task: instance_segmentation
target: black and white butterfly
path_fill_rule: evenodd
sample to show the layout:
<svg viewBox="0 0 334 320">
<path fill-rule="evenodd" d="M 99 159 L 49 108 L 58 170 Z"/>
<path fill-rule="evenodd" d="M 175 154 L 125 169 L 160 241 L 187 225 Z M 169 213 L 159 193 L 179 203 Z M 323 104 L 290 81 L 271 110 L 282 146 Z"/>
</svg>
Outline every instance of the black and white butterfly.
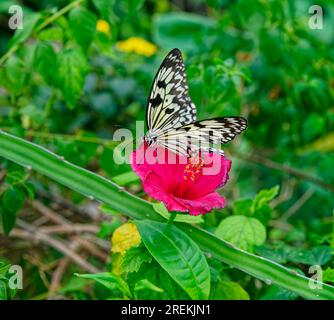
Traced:
<svg viewBox="0 0 334 320">
<path fill-rule="evenodd" d="M 196 115 L 196 107 L 192 102 L 188 94 L 188 87 L 182 55 L 179 49 L 176 48 L 170 51 L 162 63 L 157 73 L 153 82 L 148 100 L 146 115 L 146 122 L 148 130 L 143 139 L 150 147 L 151 145 L 164 147 L 177 154 L 189 157 L 201 151 L 214 152 L 224 154 L 219 146 L 231 140 L 238 134 L 247 128 L 247 119 L 240 117 L 221 117 L 198 121 Z"/>
</svg>

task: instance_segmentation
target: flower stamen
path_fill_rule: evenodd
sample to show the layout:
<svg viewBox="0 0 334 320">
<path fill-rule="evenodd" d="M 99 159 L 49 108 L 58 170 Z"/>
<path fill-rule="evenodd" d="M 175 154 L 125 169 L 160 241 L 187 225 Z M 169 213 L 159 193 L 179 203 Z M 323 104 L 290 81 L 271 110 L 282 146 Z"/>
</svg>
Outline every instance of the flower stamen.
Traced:
<svg viewBox="0 0 334 320">
<path fill-rule="evenodd" d="M 189 162 L 186 166 L 185 170 L 184 171 L 184 177 L 183 175 L 184 180 L 188 180 L 189 179 L 192 181 L 194 181 L 196 176 L 196 174 L 200 173 L 201 169 L 204 165 L 204 162 L 202 158 L 197 155 L 198 156 L 192 157 L 190 158 Z"/>
</svg>

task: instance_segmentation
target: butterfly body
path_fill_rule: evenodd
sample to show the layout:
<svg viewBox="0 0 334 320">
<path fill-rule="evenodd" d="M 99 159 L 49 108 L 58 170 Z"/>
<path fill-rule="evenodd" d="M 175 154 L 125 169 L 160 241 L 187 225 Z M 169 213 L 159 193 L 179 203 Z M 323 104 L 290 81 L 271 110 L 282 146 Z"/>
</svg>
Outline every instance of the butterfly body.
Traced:
<svg viewBox="0 0 334 320">
<path fill-rule="evenodd" d="M 155 143 L 157 142 L 158 136 L 159 136 L 158 131 L 150 130 L 145 134 L 144 139 L 144 140 L 148 145 L 149 146 L 150 146 Z"/>
<path fill-rule="evenodd" d="M 173 49 L 166 57 L 162 63 L 154 79 L 148 101 L 146 116 L 146 122 L 148 130 L 143 139 L 149 146 L 156 145 L 166 148 L 178 154 L 189 156 L 196 154 L 201 150 L 211 152 L 223 153 L 220 147 L 214 146 L 226 143 L 247 128 L 247 119 L 240 117 L 222 117 L 198 121 L 197 122 L 196 107 L 189 97 L 188 91 L 188 87 L 182 55 L 179 49 Z"/>
</svg>

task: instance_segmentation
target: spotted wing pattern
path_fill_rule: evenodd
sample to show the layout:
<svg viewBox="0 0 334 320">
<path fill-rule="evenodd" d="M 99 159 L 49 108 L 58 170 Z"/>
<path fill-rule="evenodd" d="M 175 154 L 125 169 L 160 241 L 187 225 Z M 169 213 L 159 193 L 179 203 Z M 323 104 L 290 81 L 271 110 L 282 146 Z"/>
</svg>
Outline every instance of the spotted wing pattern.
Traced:
<svg viewBox="0 0 334 320">
<path fill-rule="evenodd" d="M 196 121 L 196 107 L 191 101 L 188 92 L 188 86 L 185 72 L 185 68 L 180 50 L 178 49 L 173 49 L 166 57 L 162 63 L 154 79 L 149 97 L 146 116 L 147 126 L 149 130 L 156 129 L 162 132 L 173 129 L 176 129 Z"/>
</svg>

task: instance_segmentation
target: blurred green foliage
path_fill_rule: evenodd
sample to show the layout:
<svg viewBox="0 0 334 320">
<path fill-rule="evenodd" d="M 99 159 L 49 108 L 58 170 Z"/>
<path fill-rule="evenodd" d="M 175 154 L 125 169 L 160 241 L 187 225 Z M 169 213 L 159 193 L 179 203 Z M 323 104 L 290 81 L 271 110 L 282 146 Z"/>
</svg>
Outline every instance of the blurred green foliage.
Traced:
<svg viewBox="0 0 334 320">
<path fill-rule="evenodd" d="M 311 29 L 308 24 L 312 2 L 307 0 L 237 1 L 222 0 L 162 1 L 155 0 L 127 1 L 103 0 L 81 1 L 54 0 L 50 1 L 20 1 L 8 0 L 0 2 L 0 128 L 29 139 L 54 151 L 70 161 L 111 178 L 139 195 L 143 195 L 139 181 L 131 175 L 129 166 L 113 164 L 113 133 L 118 127 L 130 128 L 134 133 L 136 120 L 144 120 L 147 96 L 156 71 L 166 53 L 176 46 L 183 51 L 191 98 L 197 106 L 199 119 L 228 115 L 245 115 L 249 121 L 249 128 L 237 141 L 225 147 L 233 162 L 230 183 L 221 191 L 228 200 L 228 208 L 205 215 L 201 226 L 227 239 L 244 248 L 307 274 L 309 265 L 318 264 L 325 268 L 324 280 L 334 284 L 332 251 L 334 247 L 333 218 L 334 199 L 332 191 L 303 177 L 298 177 L 285 170 L 276 170 L 260 161 L 252 161 L 251 155 L 260 155 L 274 162 L 289 166 L 321 180 L 329 186 L 334 186 L 334 63 L 334 1 L 317 1 L 324 9 L 323 30 Z M 14 226 L 17 216 L 27 199 L 33 199 L 35 192 L 55 192 L 77 205 L 84 203 L 82 197 L 14 164 L 0 160 L 0 212 L 3 232 L 7 235 Z M 209 263 L 214 290 L 211 299 L 297 299 L 295 294 L 274 286 L 260 285 L 245 275 L 210 258 Z M 178 297 L 178 291 L 170 290 L 175 285 L 162 268 L 144 259 L 135 266 L 123 266 L 125 271 L 134 268 L 127 285 L 114 275 L 114 281 L 121 288 L 113 298 L 121 297 L 124 292 L 134 298 L 163 297 Z M 92 291 L 86 290 L 86 280 L 69 274 L 60 292 L 68 297 L 80 299 L 109 297 L 100 279 Z M 17 293 L 21 299 L 42 295 L 46 287 L 35 267 L 0 247 L 0 255 L 23 265 L 32 282 L 23 293 Z M 21 5 L 24 13 L 24 29 L 15 31 L 8 29 L 8 8 L 15 3 Z M 99 236 L 107 240 L 122 220 L 117 215 L 113 223 L 103 222 Z M 167 287 L 162 295 L 155 280 L 165 278 Z M 0 279 L 0 295 L 4 296 L 4 280 Z M 240 238 L 244 225 L 248 231 Z M 136 284 L 144 277 L 148 282 Z M 251 237 L 253 231 L 258 238 Z"/>
</svg>

